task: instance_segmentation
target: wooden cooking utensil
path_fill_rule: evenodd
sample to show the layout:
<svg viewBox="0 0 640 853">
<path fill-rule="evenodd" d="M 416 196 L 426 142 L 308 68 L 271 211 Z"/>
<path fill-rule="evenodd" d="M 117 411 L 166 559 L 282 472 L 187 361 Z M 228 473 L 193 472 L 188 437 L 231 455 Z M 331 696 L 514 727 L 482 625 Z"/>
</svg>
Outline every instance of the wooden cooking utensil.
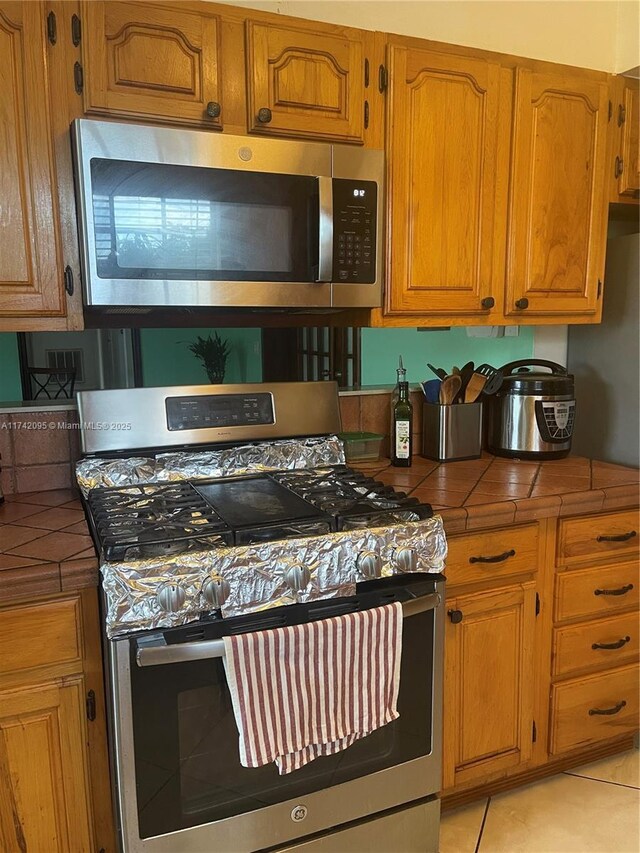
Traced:
<svg viewBox="0 0 640 853">
<path fill-rule="evenodd" d="M 448 405 L 452 404 L 460 390 L 462 382 L 461 376 L 458 374 L 454 374 L 446 377 L 442 382 L 440 390 L 439 399 L 441 404 Z"/>
<path fill-rule="evenodd" d="M 487 377 L 482 374 L 474 372 L 467 383 L 464 393 L 464 403 L 472 403 L 476 401 L 482 392 L 487 382 Z"/>
</svg>

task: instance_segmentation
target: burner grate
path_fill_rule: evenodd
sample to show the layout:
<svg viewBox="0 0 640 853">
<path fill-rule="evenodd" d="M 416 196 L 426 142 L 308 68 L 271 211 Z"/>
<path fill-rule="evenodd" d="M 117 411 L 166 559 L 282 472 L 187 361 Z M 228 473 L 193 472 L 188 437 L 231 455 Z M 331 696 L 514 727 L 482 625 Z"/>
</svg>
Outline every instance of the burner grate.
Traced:
<svg viewBox="0 0 640 853">
<path fill-rule="evenodd" d="M 233 541 L 232 533 L 224 521 L 187 481 L 167 484 L 147 484 L 107 489 L 95 489 L 89 495 L 89 506 L 96 535 L 105 559 L 109 561 L 116 561 L 174 554 L 229 544 Z"/>
</svg>

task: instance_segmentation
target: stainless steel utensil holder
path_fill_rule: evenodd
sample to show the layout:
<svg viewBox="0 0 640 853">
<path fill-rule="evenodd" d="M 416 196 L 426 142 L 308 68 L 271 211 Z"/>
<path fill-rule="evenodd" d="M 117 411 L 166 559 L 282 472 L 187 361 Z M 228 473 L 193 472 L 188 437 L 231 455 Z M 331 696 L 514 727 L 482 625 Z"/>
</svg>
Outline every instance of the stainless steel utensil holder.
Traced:
<svg viewBox="0 0 640 853">
<path fill-rule="evenodd" d="M 482 402 L 455 404 L 449 405 L 423 402 L 422 440 L 422 456 L 441 462 L 477 458 L 481 456 L 482 446 L 482 418 L 483 406 Z"/>
</svg>

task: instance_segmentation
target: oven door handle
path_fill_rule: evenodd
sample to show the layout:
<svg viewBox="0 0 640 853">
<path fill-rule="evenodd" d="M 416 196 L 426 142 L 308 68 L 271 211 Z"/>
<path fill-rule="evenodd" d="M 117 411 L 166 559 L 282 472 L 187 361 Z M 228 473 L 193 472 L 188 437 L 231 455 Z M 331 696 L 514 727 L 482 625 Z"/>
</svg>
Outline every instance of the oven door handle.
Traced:
<svg viewBox="0 0 640 853">
<path fill-rule="evenodd" d="M 319 241 L 318 282 L 333 282 L 333 253 L 334 249 L 333 242 L 334 221 L 333 206 L 333 178 L 322 176 L 318 178 L 319 192 Z"/>
<path fill-rule="evenodd" d="M 166 644 L 163 634 L 159 633 L 137 639 L 136 661 L 138 666 L 144 667 L 218 658 L 223 658 L 225 654 L 223 639 L 207 640 L 177 644 Z M 403 602 L 403 619 L 424 612 L 436 609 L 443 602 L 440 593 L 434 593 Z"/>
</svg>

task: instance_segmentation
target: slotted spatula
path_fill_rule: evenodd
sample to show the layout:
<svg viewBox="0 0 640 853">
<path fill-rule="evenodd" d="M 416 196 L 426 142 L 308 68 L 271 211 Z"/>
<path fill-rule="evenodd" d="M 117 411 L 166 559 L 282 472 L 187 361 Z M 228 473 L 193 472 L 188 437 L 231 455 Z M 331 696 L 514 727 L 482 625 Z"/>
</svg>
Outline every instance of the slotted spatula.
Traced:
<svg viewBox="0 0 640 853">
<path fill-rule="evenodd" d="M 485 363 L 475 368 L 475 373 L 481 374 L 482 376 L 486 377 L 486 382 L 482 391 L 483 394 L 490 395 L 496 393 L 502 385 L 503 379 L 502 371 L 486 363 Z"/>
</svg>

